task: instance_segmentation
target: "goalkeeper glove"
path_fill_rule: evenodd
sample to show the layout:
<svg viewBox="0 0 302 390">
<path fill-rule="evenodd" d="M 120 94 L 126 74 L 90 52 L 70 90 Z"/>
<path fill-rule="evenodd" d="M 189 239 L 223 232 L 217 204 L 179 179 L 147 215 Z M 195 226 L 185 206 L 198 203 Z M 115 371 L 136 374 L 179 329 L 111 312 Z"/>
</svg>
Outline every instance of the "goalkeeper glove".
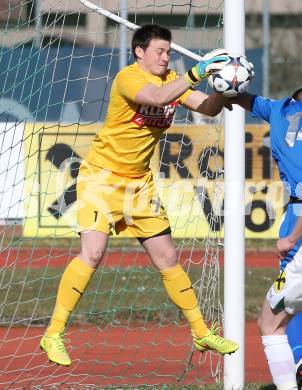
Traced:
<svg viewBox="0 0 302 390">
<path fill-rule="evenodd" d="M 186 73 L 185 73 L 184 77 L 188 83 L 189 83 L 193 86 L 198 84 L 201 80 L 208 77 L 211 73 L 216 72 L 222 69 L 228 60 L 229 60 L 228 53 L 225 49 L 216 49 L 203 56 L 201 61 L 200 61 L 191 69 Z"/>
</svg>

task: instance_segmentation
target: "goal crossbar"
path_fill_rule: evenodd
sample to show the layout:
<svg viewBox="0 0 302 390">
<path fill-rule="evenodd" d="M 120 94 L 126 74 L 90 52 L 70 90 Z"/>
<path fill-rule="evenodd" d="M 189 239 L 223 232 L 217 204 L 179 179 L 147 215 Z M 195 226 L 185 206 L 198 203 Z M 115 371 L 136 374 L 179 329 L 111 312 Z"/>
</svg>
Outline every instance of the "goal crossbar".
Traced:
<svg viewBox="0 0 302 390">
<path fill-rule="evenodd" d="M 135 30 L 141 28 L 137 25 L 111 12 L 87 0 L 80 0 L 80 1 L 83 5 L 96 12 L 113 20 L 118 23 L 123 25 L 130 29 Z M 177 51 L 186 56 L 197 61 L 201 61 L 203 57 L 179 45 L 172 42 L 171 44 L 171 48 L 176 51 Z"/>
</svg>

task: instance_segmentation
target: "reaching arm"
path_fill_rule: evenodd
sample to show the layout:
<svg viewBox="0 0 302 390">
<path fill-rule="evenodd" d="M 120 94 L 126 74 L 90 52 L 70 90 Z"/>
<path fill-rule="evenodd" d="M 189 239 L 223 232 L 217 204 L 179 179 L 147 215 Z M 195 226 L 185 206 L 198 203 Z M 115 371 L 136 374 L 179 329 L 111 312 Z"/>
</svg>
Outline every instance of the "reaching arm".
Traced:
<svg viewBox="0 0 302 390">
<path fill-rule="evenodd" d="M 239 105 L 246 110 L 251 111 L 252 109 L 252 102 L 254 97 L 255 96 L 247 93 L 241 93 L 243 94 L 239 94 L 235 97 L 227 99 L 229 100 L 227 101 L 232 104 L 237 104 Z"/>
<path fill-rule="evenodd" d="M 295 245 L 298 239 L 302 238 L 302 216 L 300 216 L 297 221 L 293 230 L 291 234 L 286 237 L 279 239 L 276 244 L 276 250 L 277 256 L 281 259 L 285 257 L 287 255 L 288 251 L 292 249 Z"/>
<path fill-rule="evenodd" d="M 222 69 L 228 59 L 227 52 L 223 49 L 217 49 L 205 55 L 201 61 L 200 61 L 184 75 L 177 79 L 161 86 L 157 86 L 150 83 L 142 87 L 140 91 L 136 95 L 135 102 L 139 104 L 147 104 L 161 107 L 173 101 L 178 98 L 191 87 L 196 85 L 204 79 L 208 77 L 211 73 Z"/>
<path fill-rule="evenodd" d="M 193 91 L 188 97 L 185 101 L 184 104 L 187 108 L 205 115 L 213 117 L 220 113 L 223 107 L 227 107 L 230 111 L 232 109 L 231 105 L 229 108 L 227 99 L 220 93 L 214 91 L 211 95 L 207 95 L 200 91 Z"/>
</svg>

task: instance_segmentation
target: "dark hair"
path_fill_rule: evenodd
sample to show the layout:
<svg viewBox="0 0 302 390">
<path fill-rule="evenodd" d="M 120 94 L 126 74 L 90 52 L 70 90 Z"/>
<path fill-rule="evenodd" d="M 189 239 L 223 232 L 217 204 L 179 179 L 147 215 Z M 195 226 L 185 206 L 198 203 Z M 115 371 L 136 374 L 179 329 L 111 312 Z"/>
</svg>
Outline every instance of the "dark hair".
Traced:
<svg viewBox="0 0 302 390">
<path fill-rule="evenodd" d="M 295 100 L 297 100 L 299 94 L 302 93 L 302 87 L 301 87 L 295 91 L 292 95 L 292 98 Z"/>
<path fill-rule="evenodd" d="M 160 39 L 171 42 L 172 38 L 171 31 L 166 28 L 156 24 L 146 24 L 141 27 L 134 32 L 132 39 L 132 52 L 136 60 L 137 57 L 135 51 L 136 47 L 141 47 L 144 51 L 148 47 L 151 40 L 154 39 Z"/>
</svg>

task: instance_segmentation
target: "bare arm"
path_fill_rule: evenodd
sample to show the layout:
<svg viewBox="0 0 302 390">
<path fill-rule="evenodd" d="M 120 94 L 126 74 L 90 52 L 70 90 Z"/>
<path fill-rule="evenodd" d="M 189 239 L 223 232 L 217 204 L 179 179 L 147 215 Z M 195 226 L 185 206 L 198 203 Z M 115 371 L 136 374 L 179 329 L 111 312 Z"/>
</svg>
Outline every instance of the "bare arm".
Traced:
<svg viewBox="0 0 302 390">
<path fill-rule="evenodd" d="M 300 216 L 297 221 L 293 230 L 291 234 L 286 237 L 282 238 L 277 241 L 276 248 L 276 252 L 278 257 L 282 259 L 283 258 L 287 255 L 287 252 L 293 248 L 299 238 L 302 238 L 302 216 Z"/>
<path fill-rule="evenodd" d="M 236 97 L 227 99 L 229 100 L 227 101 L 232 104 L 237 104 L 239 105 L 246 110 L 251 111 L 252 107 L 251 108 L 252 103 L 253 95 L 246 93 L 242 93 L 244 94 L 238 94 Z"/>
<path fill-rule="evenodd" d="M 188 97 L 185 101 L 184 104 L 187 108 L 205 115 L 213 117 L 220 113 L 223 107 L 230 109 L 232 109 L 227 100 L 221 93 L 213 92 L 210 96 L 200 91 L 193 91 Z"/>
<path fill-rule="evenodd" d="M 185 92 L 192 86 L 185 80 L 184 76 L 177 79 L 167 83 L 161 86 L 157 86 L 150 83 L 141 88 L 137 94 L 135 98 L 135 102 L 139 104 L 144 104 L 161 107 L 173 101 L 181 96 Z"/>
</svg>

